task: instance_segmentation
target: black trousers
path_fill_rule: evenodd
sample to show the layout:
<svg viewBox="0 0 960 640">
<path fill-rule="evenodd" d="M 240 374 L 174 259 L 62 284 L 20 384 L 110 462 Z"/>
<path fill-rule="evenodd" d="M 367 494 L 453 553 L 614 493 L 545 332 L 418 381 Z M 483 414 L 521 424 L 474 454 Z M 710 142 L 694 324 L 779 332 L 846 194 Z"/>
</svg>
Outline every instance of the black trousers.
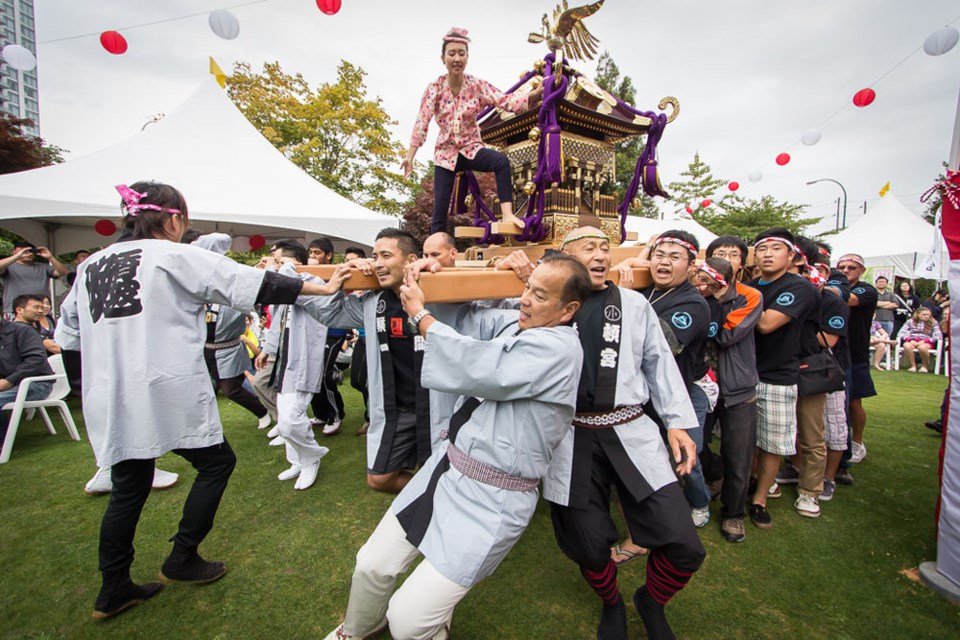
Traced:
<svg viewBox="0 0 960 640">
<path fill-rule="evenodd" d="M 346 338 L 345 336 L 327 336 L 324 354 L 324 366 L 321 389 L 312 397 L 311 404 L 315 418 L 324 423 L 332 423 L 343 419 L 345 413 L 343 399 L 334 376 L 336 369 L 336 359 Z"/>
<path fill-rule="evenodd" d="M 134 538 L 140 515 L 151 489 L 154 471 L 154 459 L 135 459 L 119 462 L 111 467 L 113 489 L 101 524 L 99 550 L 99 570 L 104 571 L 116 571 L 128 568 L 134 560 Z M 189 547 L 196 547 L 203 541 L 213 526 L 215 516 L 230 477 L 236 464 L 236 456 L 225 439 L 222 444 L 196 449 L 178 449 L 173 452 L 188 460 L 198 473 L 186 499 L 178 530 L 171 540 Z"/>
<path fill-rule="evenodd" d="M 267 415 L 268 411 L 254 394 L 243 387 L 244 375 L 228 378 L 220 378 L 216 361 L 216 351 L 204 349 L 204 357 L 208 370 L 217 388 L 221 393 L 259 418 Z"/>
<path fill-rule="evenodd" d="M 355 343 L 350 368 L 350 383 L 353 388 L 361 393 L 364 404 L 364 419 L 369 422 L 369 406 L 368 377 L 365 341 L 365 336 L 360 336 Z"/>
<path fill-rule="evenodd" d="M 756 444 L 756 399 L 734 405 L 726 408 L 721 397 L 716 410 L 721 429 L 720 456 L 723 462 L 723 485 L 721 491 L 721 518 L 743 518 L 751 472 L 751 467 Z"/>
<path fill-rule="evenodd" d="M 512 203 L 513 197 L 510 162 L 504 154 L 493 150 L 485 148 L 480 150 L 472 160 L 458 154 L 457 162 L 454 171 L 437 166 L 434 167 L 434 205 L 432 213 L 431 233 L 442 231 L 448 231 L 448 212 L 456 173 L 460 171 L 469 171 L 494 172 L 497 186 L 498 199 L 502 202 Z"/>
<path fill-rule="evenodd" d="M 619 534 L 611 516 L 610 489 L 616 487 L 631 538 L 635 544 L 661 552 L 674 568 L 686 572 L 695 572 L 705 559 L 705 550 L 690 515 L 690 510 L 679 484 L 675 482 L 666 485 L 642 500 L 637 501 L 625 486 L 600 446 L 596 444 L 594 449 L 590 491 L 587 505 L 581 508 L 572 508 L 551 503 L 551 514 L 556 540 L 562 552 L 583 569 L 595 572 L 603 571 L 610 561 L 610 547 L 618 541 Z"/>
</svg>

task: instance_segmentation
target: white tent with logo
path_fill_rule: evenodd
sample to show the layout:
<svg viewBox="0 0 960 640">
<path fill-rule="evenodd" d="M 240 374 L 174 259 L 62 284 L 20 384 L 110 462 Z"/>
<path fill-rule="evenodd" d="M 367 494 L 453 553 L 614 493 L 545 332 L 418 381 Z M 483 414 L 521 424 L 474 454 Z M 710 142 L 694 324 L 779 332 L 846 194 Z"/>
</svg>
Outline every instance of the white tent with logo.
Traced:
<svg viewBox="0 0 960 640">
<path fill-rule="evenodd" d="M 857 253 L 864 257 L 868 267 L 883 266 L 895 267 L 897 276 L 908 278 L 927 278 L 946 281 L 948 266 L 945 244 L 937 228 L 909 210 L 892 192 L 888 192 L 877 204 L 868 209 L 866 215 L 832 237 L 827 237 L 833 248 L 834 261 L 845 253 Z"/>
<path fill-rule="evenodd" d="M 268 241 L 284 237 L 312 238 L 322 236 L 332 237 L 340 250 L 349 244 L 372 245 L 379 229 L 398 226 L 398 218 L 371 211 L 332 191 L 288 160 L 250 124 L 212 77 L 202 83 L 175 111 L 131 138 L 94 153 L 53 166 L 0 176 L 0 226 L 59 254 L 109 244 L 117 235 L 101 236 L 93 229 L 97 220 L 110 219 L 120 225 L 119 196 L 113 185 L 141 180 L 157 180 L 177 187 L 187 200 L 192 225 L 204 231 L 220 231 L 235 236 L 263 235 Z"/>
</svg>

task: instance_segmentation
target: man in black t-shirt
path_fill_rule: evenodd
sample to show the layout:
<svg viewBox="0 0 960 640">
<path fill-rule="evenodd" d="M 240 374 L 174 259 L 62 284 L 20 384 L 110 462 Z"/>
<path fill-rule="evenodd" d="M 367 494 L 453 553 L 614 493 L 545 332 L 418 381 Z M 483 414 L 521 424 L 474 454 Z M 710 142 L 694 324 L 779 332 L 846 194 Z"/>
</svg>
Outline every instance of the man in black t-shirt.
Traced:
<svg viewBox="0 0 960 640">
<path fill-rule="evenodd" d="M 700 292 L 687 281 L 699 249 L 697 240 L 693 235 L 681 230 L 668 230 L 648 244 L 637 260 L 644 265 L 648 259 L 654 285 L 640 291 L 648 300 L 660 319 L 661 327 L 673 353 L 698 419 L 699 428 L 689 430 L 688 435 L 696 442 L 698 456 L 703 446 L 703 429 L 709 405 L 706 393 L 695 383 L 707 375 L 708 367 L 703 357 L 712 312 Z M 709 505 L 711 497 L 698 461 L 684 483 L 684 494 L 690 504 L 695 525 L 703 528 L 709 521 Z M 656 412 L 651 409 L 648 413 L 659 422 Z"/>
<path fill-rule="evenodd" d="M 864 258 L 857 254 L 845 254 L 839 258 L 837 266 L 847 277 L 850 282 L 851 294 L 848 302 L 851 311 L 848 329 L 848 337 L 851 361 L 851 372 L 848 379 L 849 411 L 849 419 L 852 437 L 850 462 L 859 464 L 867 455 L 863 440 L 867 417 L 861 402 L 863 398 L 875 396 L 876 392 L 871 376 L 869 354 L 871 326 L 878 299 L 878 292 L 870 283 L 859 281 L 866 270 Z"/>
<path fill-rule="evenodd" d="M 749 284 L 761 292 L 764 310 L 756 329 L 757 368 L 760 382 L 757 387 L 757 442 L 758 452 L 757 483 L 749 514 L 754 524 L 761 528 L 770 528 L 773 522 L 766 508 L 768 492 L 775 480 L 782 456 L 793 455 L 796 451 L 797 422 L 796 409 L 801 326 L 804 320 L 817 306 L 817 291 L 804 278 L 787 272 L 795 257 L 794 236 L 787 229 L 774 228 L 763 232 L 756 237 L 755 256 L 761 275 Z"/>
</svg>

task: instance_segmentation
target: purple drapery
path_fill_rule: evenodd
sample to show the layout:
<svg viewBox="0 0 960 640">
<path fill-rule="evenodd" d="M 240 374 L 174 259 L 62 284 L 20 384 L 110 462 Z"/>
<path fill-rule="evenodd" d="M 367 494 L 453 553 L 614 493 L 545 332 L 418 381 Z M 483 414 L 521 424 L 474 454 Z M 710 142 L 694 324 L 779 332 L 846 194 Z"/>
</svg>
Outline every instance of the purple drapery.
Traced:
<svg viewBox="0 0 960 640">
<path fill-rule="evenodd" d="M 641 182 L 647 195 L 669 197 L 659 184 L 656 154 L 656 149 L 666 124 L 667 116 L 663 114 L 656 114 L 652 112 L 641 112 L 631 107 L 618 99 L 619 103 L 635 113 L 651 118 L 651 124 L 644 149 L 638 159 L 633 177 L 618 207 L 621 224 L 621 244 L 626 238 L 626 218 L 631 200 L 636 196 Z"/>
<path fill-rule="evenodd" d="M 472 171 L 463 171 L 457 176 L 448 214 L 450 218 L 456 213 L 463 213 L 467 212 L 466 198 L 468 194 L 473 196 L 475 202 L 474 227 L 482 227 L 485 231 L 484 236 L 476 240 L 477 244 L 483 244 L 488 243 L 501 244 L 505 241 L 502 235 L 492 233 L 491 223 L 496 221 L 496 217 L 484 202 L 478 180 Z"/>
</svg>

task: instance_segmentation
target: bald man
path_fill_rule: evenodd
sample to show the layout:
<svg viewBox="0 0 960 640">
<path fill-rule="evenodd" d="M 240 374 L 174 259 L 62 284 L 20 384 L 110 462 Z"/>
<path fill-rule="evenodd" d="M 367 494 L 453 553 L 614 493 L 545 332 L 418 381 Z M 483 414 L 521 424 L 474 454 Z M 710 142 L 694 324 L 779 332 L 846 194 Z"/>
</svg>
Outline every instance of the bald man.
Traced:
<svg viewBox="0 0 960 640">
<path fill-rule="evenodd" d="M 440 231 L 431 235 L 423 242 L 423 258 L 428 259 L 432 259 L 439 263 L 442 267 L 447 268 L 456 266 L 456 261 L 458 254 L 455 238 L 449 233 Z"/>
</svg>

